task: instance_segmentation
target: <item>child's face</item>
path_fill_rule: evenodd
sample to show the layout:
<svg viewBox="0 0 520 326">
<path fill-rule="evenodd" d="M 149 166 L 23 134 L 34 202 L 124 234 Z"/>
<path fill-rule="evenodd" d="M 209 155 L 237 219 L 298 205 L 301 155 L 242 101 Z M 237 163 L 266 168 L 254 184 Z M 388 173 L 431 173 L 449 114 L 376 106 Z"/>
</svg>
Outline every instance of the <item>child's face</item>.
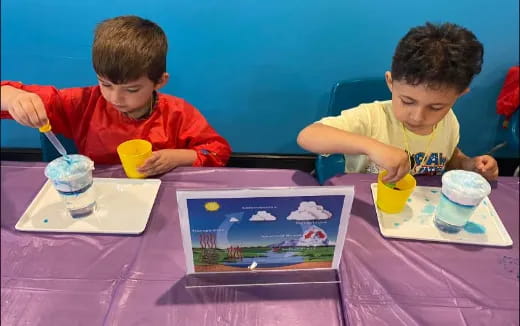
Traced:
<svg viewBox="0 0 520 326">
<path fill-rule="evenodd" d="M 469 88 L 460 94 L 455 88 L 444 87 L 437 89 L 432 89 L 422 85 L 413 86 L 401 81 L 396 81 L 391 79 L 390 72 L 387 72 L 386 77 L 387 83 L 392 93 L 392 105 L 394 114 L 397 120 L 403 123 L 407 129 L 417 134 L 426 135 L 432 132 L 433 128 L 449 111 L 459 97 L 469 91 Z"/>
<path fill-rule="evenodd" d="M 154 91 L 162 87 L 167 81 L 167 75 L 165 72 L 165 76 L 156 84 L 150 80 L 147 76 L 143 76 L 136 80 L 123 84 L 115 84 L 105 78 L 98 76 L 99 85 L 103 96 L 114 108 L 120 112 L 128 114 L 145 108 L 150 105 L 150 98 Z"/>
</svg>

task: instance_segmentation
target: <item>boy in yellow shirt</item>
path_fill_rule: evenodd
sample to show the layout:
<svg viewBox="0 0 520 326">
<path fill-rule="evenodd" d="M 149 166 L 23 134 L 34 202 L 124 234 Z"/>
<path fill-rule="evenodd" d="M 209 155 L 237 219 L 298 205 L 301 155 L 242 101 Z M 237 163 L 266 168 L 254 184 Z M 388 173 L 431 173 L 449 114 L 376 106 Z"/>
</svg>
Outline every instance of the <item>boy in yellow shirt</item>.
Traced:
<svg viewBox="0 0 520 326">
<path fill-rule="evenodd" d="M 383 181 L 388 182 L 396 182 L 409 172 L 413 174 L 439 174 L 448 169 L 462 169 L 478 172 L 490 181 L 498 177 L 498 168 L 496 160 L 488 154 L 471 158 L 465 155 L 457 146 L 459 142 L 459 125 L 452 108 L 457 99 L 468 92 L 470 83 L 474 76 L 480 72 L 483 59 L 483 47 L 472 32 L 462 27 L 448 23 L 437 25 L 428 23 L 423 26 L 412 28 L 400 41 L 394 54 L 391 70 L 385 73 L 385 78 L 392 95 L 391 101 L 362 104 L 358 107 L 343 111 L 339 116 L 325 118 L 304 128 L 297 137 L 298 144 L 303 148 L 312 152 L 323 154 L 332 153 L 342 153 L 346 155 L 346 163 L 345 172 L 376 173 L 381 169 L 389 171 Z"/>
</svg>

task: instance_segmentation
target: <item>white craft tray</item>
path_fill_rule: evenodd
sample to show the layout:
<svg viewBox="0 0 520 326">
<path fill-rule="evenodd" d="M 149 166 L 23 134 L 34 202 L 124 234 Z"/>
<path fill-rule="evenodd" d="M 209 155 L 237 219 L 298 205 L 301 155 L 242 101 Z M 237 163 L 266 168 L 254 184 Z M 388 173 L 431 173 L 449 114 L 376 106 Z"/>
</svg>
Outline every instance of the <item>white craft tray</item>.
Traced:
<svg viewBox="0 0 520 326">
<path fill-rule="evenodd" d="M 72 218 L 68 212 L 63 202 L 51 183 L 47 181 L 16 224 L 15 229 L 22 231 L 47 232 L 92 233 L 131 234 L 139 234 L 144 231 L 157 194 L 161 183 L 160 179 L 132 179 L 110 178 L 94 178 L 93 186 L 97 196 L 97 207 L 93 214 L 80 218 Z"/>
<path fill-rule="evenodd" d="M 441 193 L 439 187 L 426 187 L 418 186 L 411 195 L 404 210 L 396 214 L 390 214 L 382 212 L 376 205 L 377 193 L 377 183 L 372 183 L 371 187 L 374 204 L 377 214 L 378 221 L 381 234 L 386 237 L 444 242 L 460 243 L 490 246 L 511 246 L 513 242 L 488 197 L 486 197 L 472 215 L 469 221 L 468 227 L 455 234 L 446 233 L 439 230 L 435 225 L 433 221 L 435 210 L 439 203 Z"/>
</svg>

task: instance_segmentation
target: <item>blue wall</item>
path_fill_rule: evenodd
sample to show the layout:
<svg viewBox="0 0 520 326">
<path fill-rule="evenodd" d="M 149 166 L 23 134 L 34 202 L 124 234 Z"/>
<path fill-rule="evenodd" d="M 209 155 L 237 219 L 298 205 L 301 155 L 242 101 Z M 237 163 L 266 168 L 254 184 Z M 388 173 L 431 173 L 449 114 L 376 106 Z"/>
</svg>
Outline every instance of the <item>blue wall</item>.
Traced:
<svg viewBox="0 0 520 326">
<path fill-rule="evenodd" d="M 449 0 L 425 1 L 309 0 L 261 1 L 243 0 L 169 1 L 113 0 L 67 1 L 3 0 L 1 10 L 1 79 L 68 87 L 88 85 L 96 82 L 90 60 L 91 39 L 95 24 L 104 19 L 124 14 L 136 14 L 153 20 L 164 28 L 170 43 L 168 69 L 173 78 L 163 91 L 185 98 L 199 108 L 217 130 L 230 141 L 235 152 L 302 153 L 295 141 L 298 130 L 325 114 L 329 91 L 334 82 L 341 79 L 379 77 L 389 68 L 394 47 L 410 27 L 429 21 L 438 22 L 451 21 L 472 29 L 485 46 L 485 62 L 483 72 L 474 80 L 471 93 L 461 99 L 455 110 L 461 124 L 461 149 L 471 155 L 485 152 L 499 141 L 499 118 L 495 112 L 495 101 L 508 68 L 518 64 L 519 32 L 518 0 L 489 1 Z M 39 147 L 37 131 L 15 125 L 12 121 L 2 121 L 1 146 L 6 147 Z M 505 150 L 500 155 L 511 156 L 515 151 Z"/>
</svg>

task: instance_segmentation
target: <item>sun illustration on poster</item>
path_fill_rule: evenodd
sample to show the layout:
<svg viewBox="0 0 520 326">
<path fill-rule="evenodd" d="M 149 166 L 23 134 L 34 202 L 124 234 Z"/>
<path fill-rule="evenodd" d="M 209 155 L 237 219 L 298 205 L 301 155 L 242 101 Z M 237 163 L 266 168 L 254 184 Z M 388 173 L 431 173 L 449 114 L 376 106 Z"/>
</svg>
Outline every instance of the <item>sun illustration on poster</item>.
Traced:
<svg viewBox="0 0 520 326">
<path fill-rule="evenodd" d="M 218 211 L 220 207 L 220 206 L 217 202 L 213 201 L 209 202 L 206 202 L 204 205 L 204 206 L 206 210 L 211 212 Z"/>
</svg>

